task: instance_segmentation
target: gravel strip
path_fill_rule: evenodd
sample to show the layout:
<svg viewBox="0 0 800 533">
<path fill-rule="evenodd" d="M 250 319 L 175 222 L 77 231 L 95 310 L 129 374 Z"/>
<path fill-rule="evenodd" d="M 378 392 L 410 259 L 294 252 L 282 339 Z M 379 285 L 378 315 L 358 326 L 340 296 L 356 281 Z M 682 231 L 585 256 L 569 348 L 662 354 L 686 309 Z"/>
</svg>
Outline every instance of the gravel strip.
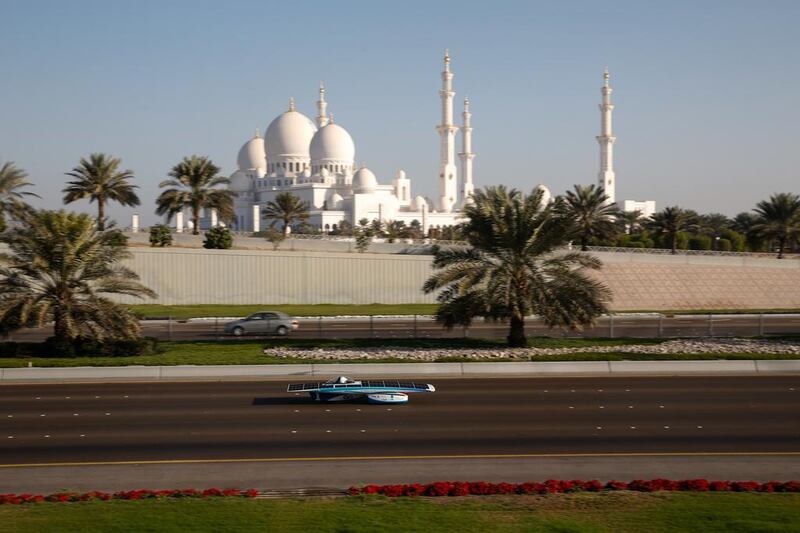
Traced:
<svg viewBox="0 0 800 533">
<path fill-rule="evenodd" d="M 481 360 L 512 359 L 519 360 L 529 360 L 538 356 L 546 356 L 585 353 L 620 353 L 660 355 L 669 354 L 710 354 L 741 353 L 787 355 L 800 355 L 800 341 L 755 340 L 731 338 L 732 339 L 708 339 L 672 340 L 654 345 L 639 345 L 595 346 L 555 348 L 526 348 L 448 349 L 415 349 L 390 346 L 366 349 L 344 349 L 332 348 L 300 349 L 284 347 L 278 348 L 264 348 L 263 354 L 274 357 L 325 360 L 382 359 L 393 358 L 420 361 L 433 361 L 444 358 L 453 357 Z"/>
</svg>

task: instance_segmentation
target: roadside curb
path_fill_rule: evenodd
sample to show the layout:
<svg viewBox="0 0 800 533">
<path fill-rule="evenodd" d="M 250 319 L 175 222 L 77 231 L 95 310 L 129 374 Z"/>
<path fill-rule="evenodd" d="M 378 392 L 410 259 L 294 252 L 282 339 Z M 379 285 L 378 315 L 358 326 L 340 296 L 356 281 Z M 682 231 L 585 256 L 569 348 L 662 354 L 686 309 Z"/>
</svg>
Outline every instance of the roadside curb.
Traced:
<svg viewBox="0 0 800 533">
<path fill-rule="evenodd" d="M 270 365 L 196 365 L 166 366 L 1 368 L 0 383 L 8 384 L 15 383 L 142 381 L 196 381 L 255 380 L 312 377 L 329 377 L 343 374 L 360 377 L 438 376 L 443 377 L 491 377 L 628 376 L 755 375 L 800 374 L 800 360 L 696 360 L 692 361 L 593 361 L 571 362 L 510 362 L 490 363 L 476 362 L 454 363 L 325 363 Z"/>
</svg>

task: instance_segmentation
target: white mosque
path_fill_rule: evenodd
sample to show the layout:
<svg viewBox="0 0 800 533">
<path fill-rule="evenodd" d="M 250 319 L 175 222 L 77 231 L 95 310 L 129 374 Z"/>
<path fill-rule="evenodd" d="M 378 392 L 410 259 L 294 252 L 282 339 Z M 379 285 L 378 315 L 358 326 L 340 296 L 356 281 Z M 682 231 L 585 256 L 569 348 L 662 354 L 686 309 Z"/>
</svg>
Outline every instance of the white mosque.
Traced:
<svg viewBox="0 0 800 533">
<path fill-rule="evenodd" d="M 308 224 L 325 233 L 346 221 L 355 226 L 361 220 L 402 221 L 409 225 L 418 224 L 426 235 L 431 228 L 441 228 L 459 223 L 464 202 L 469 202 L 474 189 L 471 115 L 469 100 L 465 98 L 461 126 L 453 123 L 453 73 L 450 68 L 450 56 L 446 50 L 441 78 L 441 122 L 437 127 L 440 139 L 439 193 L 436 199 L 412 195 L 411 180 L 401 168 L 389 184 L 380 184 L 374 173 L 366 166 L 356 167 L 355 144 L 350 134 L 328 114 L 324 85 L 320 86 L 315 121 L 297 111 L 292 98 L 286 111 L 270 122 L 263 140 L 258 132 L 238 150 L 237 169 L 230 177 L 230 189 L 236 193 L 234 229 L 241 231 L 259 231 L 262 227 L 262 209 L 281 192 L 290 192 L 309 205 Z M 605 191 L 611 203 L 617 203 L 625 211 L 639 211 L 647 218 L 656 211 L 655 201 L 616 200 L 616 181 L 613 163 L 613 148 L 616 138 L 612 131 L 612 105 L 609 71 L 605 69 L 602 89 L 600 133 L 596 138 L 600 149 L 600 167 L 597 184 Z M 201 221 L 204 228 L 215 226 L 219 223 L 213 209 Z M 456 164 L 455 135 L 461 131 L 460 176 Z M 537 185 L 544 192 L 543 201 L 550 201 L 552 196 L 546 185 Z M 176 218 L 176 231 L 183 231 L 183 217 L 181 212 Z"/>
<path fill-rule="evenodd" d="M 324 232 L 330 231 L 344 220 L 356 226 L 360 220 L 402 221 L 409 225 L 416 222 L 426 234 L 429 228 L 450 226 L 457 223 L 460 216 L 459 208 L 468 200 L 474 190 L 472 168 L 474 156 L 471 144 L 472 129 L 468 98 L 464 100 L 463 123 L 459 126 L 453 123 L 453 73 L 450 68 L 450 55 L 445 51 L 441 91 L 441 123 L 437 128 L 440 138 L 439 196 L 435 199 L 412 195 L 411 180 L 402 169 L 397 171 L 390 184 L 381 184 L 374 173 L 365 166 L 356 167 L 355 144 L 350 134 L 328 114 L 324 85 L 320 86 L 315 121 L 297 111 L 292 98 L 287 110 L 270 123 L 262 140 L 258 132 L 238 151 L 237 169 L 230 177 L 230 189 L 236 193 L 234 228 L 243 231 L 259 231 L 262 226 L 261 212 L 267 203 L 283 192 L 290 192 L 309 205 L 309 224 Z M 458 154 L 461 164 L 460 180 L 456 162 L 455 136 L 461 131 L 462 151 Z"/>
</svg>

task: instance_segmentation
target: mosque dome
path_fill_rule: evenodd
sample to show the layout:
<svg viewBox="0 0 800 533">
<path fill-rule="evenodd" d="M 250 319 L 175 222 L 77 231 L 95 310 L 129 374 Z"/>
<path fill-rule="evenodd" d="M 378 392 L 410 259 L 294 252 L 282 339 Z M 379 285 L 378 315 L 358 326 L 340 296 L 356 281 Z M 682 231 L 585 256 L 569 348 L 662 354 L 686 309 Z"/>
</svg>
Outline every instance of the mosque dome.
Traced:
<svg viewBox="0 0 800 533">
<path fill-rule="evenodd" d="M 229 177 L 230 182 L 228 186 L 231 191 L 238 192 L 245 192 L 250 190 L 251 186 L 251 180 L 247 173 L 241 170 L 238 170 Z"/>
<path fill-rule="evenodd" d="M 266 169 L 266 156 L 264 142 L 257 132 L 256 135 L 242 146 L 237 157 L 237 165 L 240 170 L 259 169 Z"/>
<path fill-rule="evenodd" d="M 412 211 L 421 211 L 424 206 L 428 205 L 428 203 L 424 196 L 418 195 L 411 201 L 410 207 Z"/>
<path fill-rule="evenodd" d="M 332 161 L 350 163 L 354 160 L 355 154 L 355 148 L 353 140 L 349 133 L 345 129 L 339 125 L 334 123 L 328 123 L 317 131 L 311 140 L 310 147 L 310 156 L 313 164 L 321 164 Z"/>
<path fill-rule="evenodd" d="M 343 197 L 338 193 L 334 193 L 329 199 L 327 203 L 328 209 L 333 210 L 341 210 L 343 202 Z"/>
<path fill-rule="evenodd" d="M 366 167 L 363 166 L 357 170 L 353 176 L 352 185 L 353 190 L 358 193 L 373 192 L 377 187 L 377 179 L 374 173 Z"/>
<path fill-rule="evenodd" d="M 309 144 L 316 131 L 316 126 L 308 117 L 294 110 L 292 105 L 289 110 L 280 115 L 269 124 L 265 136 L 266 154 L 267 160 L 271 163 L 275 162 L 284 157 L 294 157 L 309 158 Z"/>
</svg>

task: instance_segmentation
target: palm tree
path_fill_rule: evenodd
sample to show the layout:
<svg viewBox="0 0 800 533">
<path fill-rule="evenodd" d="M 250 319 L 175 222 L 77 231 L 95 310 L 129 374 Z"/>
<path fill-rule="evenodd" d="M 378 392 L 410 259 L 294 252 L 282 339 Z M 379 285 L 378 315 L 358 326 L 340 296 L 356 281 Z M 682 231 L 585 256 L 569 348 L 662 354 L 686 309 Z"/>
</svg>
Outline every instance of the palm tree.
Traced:
<svg viewBox="0 0 800 533">
<path fill-rule="evenodd" d="M 777 241 L 779 259 L 783 258 L 785 249 L 788 244 L 795 242 L 800 234 L 800 197 L 792 193 L 778 193 L 773 195 L 767 200 L 759 202 L 754 210 L 759 218 L 753 229 L 756 234 L 772 241 Z"/>
<path fill-rule="evenodd" d="M 394 243 L 398 239 L 403 239 L 408 237 L 409 233 L 409 228 L 406 226 L 404 221 L 393 220 L 386 223 L 384 227 L 384 234 L 388 243 Z"/>
<path fill-rule="evenodd" d="M 124 206 L 136 206 L 141 203 L 134 190 L 138 187 L 128 182 L 134 177 L 132 170 L 119 170 L 121 159 L 112 157 L 102 153 L 92 153 L 88 159 L 82 157 L 78 165 L 65 174 L 74 178 L 62 192 L 65 193 L 63 201 L 67 204 L 78 200 L 87 198 L 92 202 L 97 202 L 98 209 L 97 226 L 99 231 L 103 231 L 105 227 L 105 208 L 108 201 L 115 201 Z"/>
<path fill-rule="evenodd" d="M 698 231 L 702 234 L 706 235 L 712 239 L 715 239 L 721 236 L 724 231 L 731 228 L 732 222 L 728 217 L 723 214 L 717 213 L 700 215 L 697 220 Z"/>
<path fill-rule="evenodd" d="M 0 227 L 5 227 L 5 213 L 15 213 L 26 206 L 25 201 L 25 197 L 39 197 L 36 193 L 21 190 L 34 184 L 26 180 L 27 176 L 25 171 L 15 166 L 13 162 L 7 161 L 0 168 Z"/>
<path fill-rule="evenodd" d="M 759 221 L 759 217 L 755 213 L 749 212 L 743 212 L 736 215 L 732 221 L 732 229 L 737 232 L 745 236 L 747 247 L 750 251 L 762 251 L 765 247 L 764 238 L 757 234 L 754 230 Z"/>
<path fill-rule="evenodd" d="M 216 188 L 220 185 L 229 185 L 229 179 L 218 175 L 220 170 L 208 157 L 193 155 L 189 157 L 184 157 L 182 161 L 173 167 L 169 173 L 170 179 L 160 182 L 159 187 L 171 187 L 162 192 L 156 200 L 157 208 L 155 213 L 161 216 L 166 214 L 168 222 L 172 217 L 186 208 L 191 209 L 193 225 L 193 235 L 199 235 L 200 213 L 202 209 L 215 209 L 222 221 L 232 221 L 235 216 L 233 203 L 234 193 L 227 189 Z"/>
<path fill-rule="evenodd" d="M 268 220 L 281 221 L 284 237 L 288 236 L 292 224 L 309 219 L 309 207 L 307 202 L 301 201 L 300 198 L 289 192 L 285 192 L 277 195 L 274 201 L 268 202 L 265 208 L 262 212 L 262 216 Z"/>
<path fill-rule="evenodd" d="M 633 234 L 641 230 L 643 221 L 644 219 L 640 210 L 636 210 L 632 211 L 626 211 L 619 213 L 619 221 L 621 224 L 623 231 L 628 234 Z"/>
<path fill-rule="evenodd" d="M 468 326 L 474 317 L 481 316 L 490 320 L 510 320 L 508 342 L 510 346 L 525 346 L 527 342 L 524 329 L 525 317 L 536 313 L 549 327 L 560 326 L 574 329 L 591 324 L 596 317 L 608 311 L 609 289 L 589 275 L 586 271 L 599 269 L 602 263 L 594 257 L 580 252 L 556 253 L 557 249 L 565 245 L 573 231 L 572 220 L 550 205 L 542 206 L 542 192 L 536 190 L 528 196 L 516 190 L 507 191 L 504 187 L 490 187 L 474 193 L 472 202 L 464 208 L 465 222 L 462 229 L 470 247 L 439 248 L 435 254 L 433 264 L 435 271 L 422 288 L 427 294 L 439 290 L 437 318 L 448 329 L 460 325 Z"/>
<path fill-rule="evenodd" d="M 139 337 L 140 329 L 138 319 L 128 307 L 113 302 L 106 295 L 155 296 L 153 291 L 139 283 L 135 273 L 120 263 L 130 255 L 126 248 L 115 244 L 119 231 L 98 231 L 91 216 L 71 212 L 42 210 L 24 214 L 21 224 L 0 235 L 0 241 L 8 245 L 10 253 L 0 255 L 0 324 L 13 327 L 40 326 L 54 322 L 54 335 L 59 342 L 74 343 L 79 337 L 88 335 L 99 340 L 108 338 L 127 339 Z"/>
<path fill-rule="evenodd" d="M 567 191 L 563 204 L 566 215 L 573 219 L 575 231 L 580 239 L 582 251 L 587 251 L 592 237 L 603 238 L 611 237 L 617 233 L 616 217 L 620 213 L 615 204 L 609 203 L 609 199 L 603 189 L 592 184 L 587 186 L 575 185 L 573 191 Z"/>
<path fill-rule="evenodd" d="M 653 214 L 649 223 L 650 228 L 660 237 L 665 237 L 670 243 L 671 253 L 676 254 L 679 233 L 685 231 L 689 231 L 693 226 L 694 221 L 691 213 L 676 206 L 667 207 L 661 211 Z"/>
</svg>

